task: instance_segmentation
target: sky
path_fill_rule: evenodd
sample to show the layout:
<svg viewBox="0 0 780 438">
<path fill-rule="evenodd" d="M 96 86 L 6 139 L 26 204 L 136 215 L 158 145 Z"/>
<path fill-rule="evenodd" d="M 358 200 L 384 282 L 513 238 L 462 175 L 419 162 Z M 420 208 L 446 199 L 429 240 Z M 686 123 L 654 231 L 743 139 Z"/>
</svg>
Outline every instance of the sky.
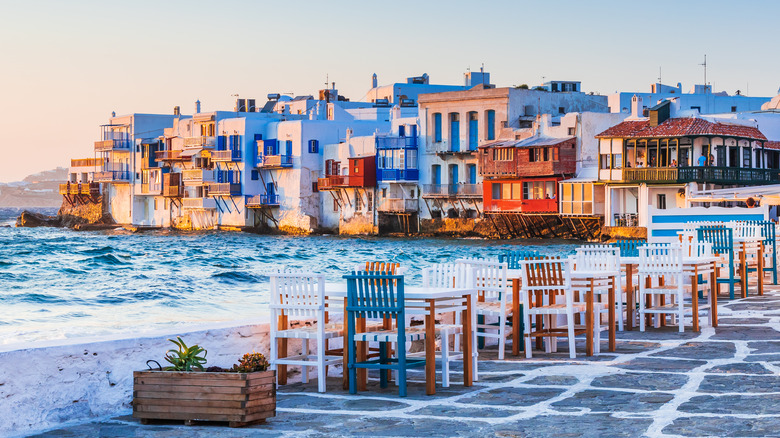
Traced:
<svg viewBox="0 0 780 438">
<path fill-rule="evenodd" d="M 704 80 L 702 62 L 707 54 L 707 78 L 715 90 L 770 97 L 778 94 L 780 65 L 777 30 L 780 2 L 766 1 L 536 1 L 364 1 L 175 1 L 0 0 L 0 171 L 0 182 L 18 181 L 29 174 L 69 164 L 69 159 L 94 157 L 93 146 L 111 113 L 170 113 L 177 104 L 190 115 L 198 98 L 204 111 L 233 109 L 235 95 L 264 102 L 268 93 L 316 94 L 328 78 L 344 96 L 357 101 L 371 86 L 371 75 L 376 72 L 381 86 L 428 72 L 432 83 L 462 85 L 464 72 L 484 65 L 496 86 L 536 85 L 545 80 L 580 80 L 585 92 L 648 91 L 661 73 L 664 84 L 682 83 L 685 90 Z"/>
</svg>

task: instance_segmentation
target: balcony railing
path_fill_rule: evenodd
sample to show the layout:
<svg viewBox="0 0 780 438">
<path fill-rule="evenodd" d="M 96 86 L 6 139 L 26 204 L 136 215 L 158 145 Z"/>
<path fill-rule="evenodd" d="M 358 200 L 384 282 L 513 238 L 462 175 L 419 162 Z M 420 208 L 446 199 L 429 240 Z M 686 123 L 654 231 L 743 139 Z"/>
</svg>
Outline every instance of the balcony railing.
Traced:
<svg viewBox="0 0 780 438">
<path fill-rule="evenodd" d="M 213 209 L 217 209 L 216 200 L 208 198 L 182 198 L 182 205 L 183 209 L 194 209 L 201 210 L 206 209 L 210 210 Z"/>
<path fill-rule="evenodd" d="M 185 137 L 183 142 L 185 149 L 195 148 L 210 149 L 214 148 L 216 144 L 216 137 L 212 136 L 200 136 L 196 137 Z"/>
<path fill-rule="evenodd" d="M 391 213 L 392 212 L 416 212 L 418 207 L 418 201 L 415 199 L 398 199 L 388 198 L 381 201 L 378 206 L 378 211 Z"/>
<path fill-rule="evenodd" d="M 211 160 L 215 162 L 228 162 L 241 161 L 242 158 L 240 150 L 222 150 L 218 151 L 211 151 Z"/>
<path fill-rule="evenodd" d="M 71 167 L 91 167 L 102 166 L 106 162 L 106 158 L 87 158 L 85 159 L 71 159 Z"/>
<path fill-rule="evenodd" d="M 247 201 L 246 206 L 250 208 L 257 208 L 265 206 L 276 206 L 280 205 L 280 199 L 278 194 L 263 194 L 250 197 Z"/>
<path fill-rule="evenodd" d="M 293 157 L 290 155 L 258 155 L 258 163 L 257 167 L 262 168 L 288 168 L 293 166 Z"/>
<path fill-rule="evenodd" d="M 96 196 L 100 194 L 100 183 L 67 183 L 59 185 L 59 193 L 62 195 L 79 195 Z"/>
<path fill-rule="evenodd" d="M 377 181 L 417 181 L 419 177 L 419 169 L 378 169 L 377 177 Z"/>
<path fill-rule="evenodd" d="M 623 180 L 625 181 L 657 183 L 674 183 L 678 182 L 678 168 L 651 168 L 623 168 Z"/>
<path fill-rule="evenodd" d="M 155 151 L 157 161 L 173 161 L 185 159 L 181 155 L 182 150 L 165 150 L 163 151 Z"/>
<path fill-rule="evenodd" d="M 451 197 L 474 198 L 482 198 L 482 184 L 427 184 L 423 186 L 423 196 L 430 198 Z"/>
<path fill-rule="evenodd" d="M 183 196 L 183 190 L 182 186 L 178 185 L 162 185 L 162 195 L 165 197 L 174 197 L 178 198 Z"/>
<path fill-rule="evenodd" d="M 130 171 L 101 171 L 94 173 L 93 180 L 96 182 L 112 183 L 113 182 L 129 182 L 130 178 Z"/>
<path fill-rule="evenodd" d="M 476 152 L 477 148 L 473 146 L 471 148 L 467 145 L 461 144 L 455 147 L 453 147 L 448 143 L 441 142 L 443 143 L 435 143 L 433 146 L 433 151 L 437 154 L 445 155 L 450 154 L 472 154 Z"/>
<path fill-rule="evenodd" d="M 187 169 L 182 171 L 182 179 L 185 184 L 192 185 L 199 185 L 203 183 L 209 183 L 214 182 L 214 171 L 209 169 Z"/>
<path fill-rule="evenodd" d="M 211 183 L 208 187 L 208 196 L 236 196 L 241 195 L 242 188 L 241 184 L 235 183 Z"/>
<path fill-rule="evenodd" d="M 678 182 L 689 182 L 708 183 L 724 185 L 757 185 L 771 183 L 777 183 L 780 179 L 780 170 L 774 169 L 757 169 L 743 168 L 721 167 L 681 167 L 679 170 Z"/>
<path fill-rule="evenodd" d="M 115 150 L 124 150 L 129 151 L 131 148 L 131 143 L 132 143 L 130 139 L 111 139 L 109 140 L 98 141 L 94 142 L 94 150 L 97 152 L 101 152 Z"/>
<path fill-rule="evenodd" d="M 386 137 L 376 137 L 376 150 L 385 149 L 392 149 L 415 148 L 418 146 L 417 137 L 393 137 L 390 136 Z"/>
</svg>

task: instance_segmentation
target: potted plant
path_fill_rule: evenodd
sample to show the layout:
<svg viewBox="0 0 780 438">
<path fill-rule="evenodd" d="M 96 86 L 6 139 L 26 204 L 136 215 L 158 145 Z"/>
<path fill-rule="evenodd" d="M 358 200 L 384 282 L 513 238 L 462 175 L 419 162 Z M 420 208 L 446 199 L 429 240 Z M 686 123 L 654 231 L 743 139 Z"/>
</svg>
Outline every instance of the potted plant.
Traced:
<svg viewBox="0 0 780 438">
<path fill-rule="evenodd" d="M 261 353 L 247 353 L 232 368 L 210 367 L 204 371 L 203 366 L 206 362 L 207 351 L 198 345 L 189 346 L 178 336 L 176 340 L 170 340 L 178 347 L 168 351 L 164 359 L 172 365 L 162 369 L 143 371 L 134 371 L 133 416 L 145 424 L 152 420 L 184 420 L 187 425 L 197 420 L 228 422 L 230 427 L 240 427 L 259 422 L 275 415 L 276 402 L 275 371 L 269 369 L 269 363 Z"/>
</svg>

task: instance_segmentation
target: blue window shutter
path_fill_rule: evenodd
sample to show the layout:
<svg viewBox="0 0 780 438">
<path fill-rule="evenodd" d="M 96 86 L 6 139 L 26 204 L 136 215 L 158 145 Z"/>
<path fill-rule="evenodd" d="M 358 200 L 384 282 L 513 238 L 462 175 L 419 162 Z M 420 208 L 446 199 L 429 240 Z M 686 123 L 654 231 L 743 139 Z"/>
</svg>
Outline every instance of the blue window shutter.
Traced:
<svg viewBox="0 0 780 438">
<path fill-rule="evenodd" d="M 225 136 L 218 136 L 218 141 L 217 150 L 225 150 L 226 148 L 226 140 Z"/>
<path fill-rule="evenodd" d="M 262 134 L 254 134 L 254 139 L 255 141 L 260 140 L 264 139 L 263 138 Z"/>
</svg>

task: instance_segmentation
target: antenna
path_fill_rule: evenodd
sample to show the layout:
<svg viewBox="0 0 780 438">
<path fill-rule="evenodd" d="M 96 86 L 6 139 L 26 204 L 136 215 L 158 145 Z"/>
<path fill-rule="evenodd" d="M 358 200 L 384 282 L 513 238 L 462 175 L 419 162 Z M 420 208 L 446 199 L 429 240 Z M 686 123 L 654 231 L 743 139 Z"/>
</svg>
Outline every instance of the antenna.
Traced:
<svg viewBox="0 0 780 438">
<path fill-rule="evenodd" d="M 329 78 L 327 72 L 326 74 L 325 89 L 328 89 L 329 82 Z"/>
<path fill-rule="evenodd" d="M 660 65 L 659 67 L 659 72 L 658 81 L 660 85 L 662 82 L 662 70 Z"/>
<path fill-rule="evenodd" d="M 702 64 L 698 64 L 704 67 L 704 79 L 705 93 L 706 95 L 708 90 L 707 77 L 707 66 L 706 53 L 704 56 L 704 61 Z"/>
</svg>

